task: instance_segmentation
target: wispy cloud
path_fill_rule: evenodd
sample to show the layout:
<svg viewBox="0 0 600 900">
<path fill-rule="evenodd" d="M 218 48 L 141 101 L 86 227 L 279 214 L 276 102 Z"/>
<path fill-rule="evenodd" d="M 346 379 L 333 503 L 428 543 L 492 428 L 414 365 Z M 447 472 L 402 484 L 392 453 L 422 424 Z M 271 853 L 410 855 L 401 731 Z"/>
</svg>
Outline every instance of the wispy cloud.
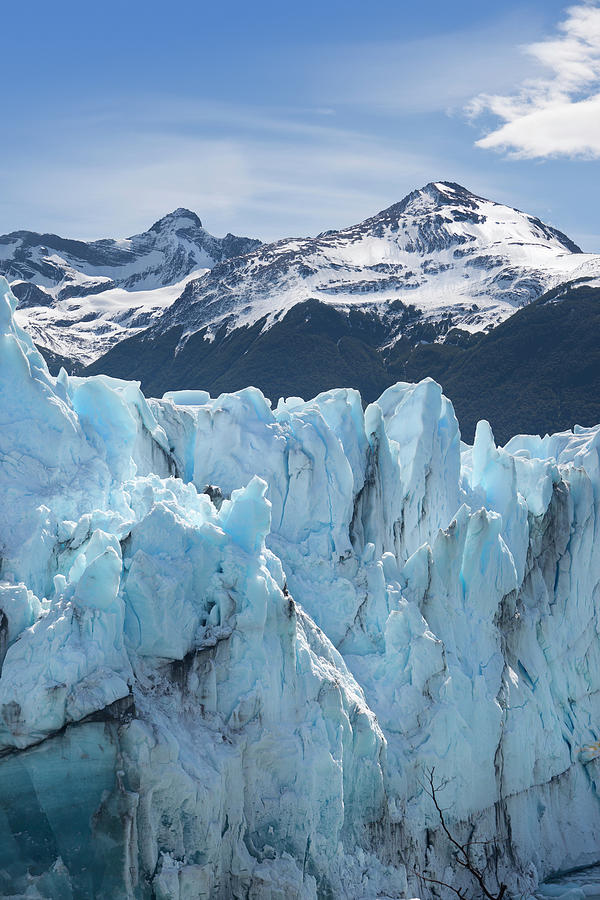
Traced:
<svg viewBox="0 0 600 900">
<path fill-rule="evenodd" d="M 308 234 L 357 222 L 400 198 L 409 190 L 443 170 L 438 159 L 402 148 L 396 141 L 377 138 L 359 129 L 339 127 L 334 116 L 323 116 L 319 110 L 272 110 L 155 97 L 151 102 L 138 101 L 124 120 L 121 111 L 111 106 L 55 121 L 53 131 L 46 135 L 43 168 L 32 164 L 39 149 L 24 144 L 20 158 L 0 172 L 0 232 L 20 228 L 48 229 L 80 238 L 130 234 L 142 229 L 169 210 L 182 205 L 196 210 L 209 230 L 218 234 L 229 230 L 269 240 L 291 234 Z"/>
<path fill-rule="evenodd" d="M 434 114 L 462 109 L 475 90 L 497 92 L 510 90 L 515 78 L 524 78 L 535 73 L 535 66 L 515 47 L 514 34 L 535 35 L 539 27 L 539 19 L 524 11 L 500 12 L 490 21 L 465 23 L 457 17 L 457 30 L 436 32 L 434 16 L 431 20 L 430 34 L 417 38 L 403 39 L 398 37 L 337 46 L 315 56 L 312 67 L 315 91 L 327 103 L 341 108 L 349 107 L 392 116 Z"/>
<path fill-rule="evenodd" d="M 504 123 L 476 142 L 481 148 L 502 150 L 523 158 L 538 158 L 562 156 L 600 158 L 600 8 L 597 2 L 587 2 L 568 8 L 555 36 L 524 46 L 525 52 L 544 68 L 543 77 L 525 80 L 515 92 L 507 95 L 482 93 L 469 104 L 468 112 L 475 117 L 488 112 Z"/>
</svg>

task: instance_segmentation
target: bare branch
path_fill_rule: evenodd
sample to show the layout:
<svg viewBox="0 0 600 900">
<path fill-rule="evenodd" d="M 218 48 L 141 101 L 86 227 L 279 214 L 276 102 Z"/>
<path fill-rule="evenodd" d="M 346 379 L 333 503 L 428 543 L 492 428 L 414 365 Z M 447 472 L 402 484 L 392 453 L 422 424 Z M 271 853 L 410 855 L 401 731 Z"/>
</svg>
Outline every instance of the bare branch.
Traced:
<svg viewBox="0 0 600 900">
<path fill-rule="evenodd" d="M 427 784 L 421 785 L 432 801 L 436 809 L 442 829 L 451 845 L 455 848 L 456 854 L 455 858 L 457 863 L 471 874 L 477 882 L 486 900 L 503 900 L 508 887 L 503 883 L 499 884 L 498 893 L 492 893 L 486 884 L 483 872 L 472 862 L 469 852 L 470 847 L 476 844 L 496 844 L 496 841 L 470 841 L 462 844 L 454 837 L 449 828 L 444 815 L 445 811 L 439 804 L 437 793 L 447 785 L 447 781 L 442 782 L 436 786 L 434 776 L 435 770 L 433 766 L 427 773 Z M 442 882 L 435 882 L 435 879 L 429 879 L 425 876 L 420 876 L 453 890 L 459 897 L 464 898 L 463 894 L 456 889 Z"/>
<path fill-rule="evenodd" d="M 420 879 L 430 883 L 445 887 L 454 892 L 460 900 L 467 900 L 466 896 L 461 890 L 456 888 L 449 884 L 440 880 L 435 879 L 429 876 L 427 876 L 415 869 L 413 871 L 416 876 Z"/>
</svg>

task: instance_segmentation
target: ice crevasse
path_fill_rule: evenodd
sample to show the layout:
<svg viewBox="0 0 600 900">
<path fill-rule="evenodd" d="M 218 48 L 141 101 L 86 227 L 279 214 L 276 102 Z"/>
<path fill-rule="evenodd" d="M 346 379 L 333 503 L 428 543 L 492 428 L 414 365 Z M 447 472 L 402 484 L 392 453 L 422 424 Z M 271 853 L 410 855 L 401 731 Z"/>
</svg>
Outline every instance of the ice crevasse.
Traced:
<svg viewBox="0 0 600 900">
<path fill-rule="evenodd" d="M 471 890 L 470 874 L 456 865 L 423 780 L 434 767 L 448 821 L 492 886 L 504 880 L 515 895 L 533 895 L 540 881 L 555 872 L 597 862 L 600 857 L 600 802 L 597 794 L 600 723 L 599 582 L 600 431 L 593 427 L 542 438 L 522 435 L 497 448 L 488 424 L 480 422 L 473 447 L 462 444 L 453 408 L 434 381 L 395 385 L 364 410 L 354 390 L 331 390 L 308 402 L 292 397 L 274 407 L 254 387 L 213 399 L 201 391 L 173 392 L 161 400 L 145 399 L 137 384 L 103 377 L 52 377 L 29 337 L 14 321 L 15 298 L 0 280 L 0 891 L 3 897 L 194 898 L 400 898 L 432 896 L 432 878 Z"/>
</svg>

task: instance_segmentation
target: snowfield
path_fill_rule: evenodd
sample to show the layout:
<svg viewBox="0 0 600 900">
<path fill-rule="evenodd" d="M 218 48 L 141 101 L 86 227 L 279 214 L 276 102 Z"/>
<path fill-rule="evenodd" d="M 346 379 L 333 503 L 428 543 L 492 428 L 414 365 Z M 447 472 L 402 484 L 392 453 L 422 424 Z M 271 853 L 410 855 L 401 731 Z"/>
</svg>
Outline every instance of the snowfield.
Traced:
<svg viewBox="0 0 600 900">
<path fill-rule="evenodd" d="M 130 291 L 123 288 L 111 288 L 95 294 L 60 301 L 57 305 L 16 310 L 16 319 L 29 333 L 37 345 L 44 346 L 66 358 L 73 359 L 84 365 L 91 362 L 116 343 L 148 328 L 156 318 L 178 298 L 188 283 L 209 270 L 195 270 L 177 283 L 147 290 Z"/>
<path fill-rule="evenodd" d="M 462 443 L 453 408 L 434 381 L 395 385 L 365 409 L 353 390 L 330 390 L 309 402 L 292 397 L 274 407 L 254 387 L 215 399 L 200 391 L 174 392 L 161 400 L 145 399 L 137 384 L 104 377 L 51 377 L 29 335 L 14 321 L 15 298 L 0 278 L 0 894 L 5 897 L 192 898 L 430 898 L 432 889 L 417 873 L 473 891 L 470 876 L 456 865 L 422 780 L 430 767 L 446 785 L 440 795 L 449 822 L 495 889 L 501 879 L 512 896 L 531 896 L 547 875 L 599 861 L 600 660 L 597 613 L 600 600 L 600 428 L 591 428 L 545 437 L 518 436 L 499 449 L 486 423 L 480 423 L 473 448 Z"/>
</svg>

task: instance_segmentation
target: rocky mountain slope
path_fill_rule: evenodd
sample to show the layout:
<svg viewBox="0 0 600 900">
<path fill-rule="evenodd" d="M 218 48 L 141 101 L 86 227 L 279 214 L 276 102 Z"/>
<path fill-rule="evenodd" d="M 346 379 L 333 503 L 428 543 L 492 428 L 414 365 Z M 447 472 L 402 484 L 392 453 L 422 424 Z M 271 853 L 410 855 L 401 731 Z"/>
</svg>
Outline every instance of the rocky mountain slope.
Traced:
<svg viewBox="0 0 600 900">
<path fill-rule="evenodd" d="M 499 323 L 558 283 L 581 276 L 598 265 L 598 257 L 583 253 L 565 236 L 529 215 L 479 198 L 455 184 L 432 183 L 358 226 L 310 239 L 278 242 L 220 264 L 200 278 L 191 280 L 181 295 L 142 333 L 116 346 L 87 370 L 140 379 L 145 391 L 159 396 L 169 387 L 195 387 L 217 392 L 255 384 L 273 398 L 289 395 L 307 396 L 343 383 L 357 387 L 368 402 L 400 376 L 408 354 L 425 342 L 448 345 L 464 344 Z"/>
<path fill-rule="evenodd" d="M 306 239 L 286 240 L 263 246 L 243 259 L 232 259 L 191 283 L 155 326 L 161 332 L 180 324 L 183 328 L 182 340 L 206 326 L 212 335 L 224 324 L 229 331 L 264 319 L 267 329 L 297 303 L 313 299 L 343 310 L 375 311 L 388 325 L 390 342 L 397 338 L 396 317 L 390 306 L 396 301 L 415 307 L 423 320 L 476 331 L 497 323 L 559 281 L 563 281 L 590 259 L 565 235 L 520 211 L 480 198 L 455 183 L 431 183 L 358 225 Z"/>
<path fill-rule="evenodd" d="M 503 443 L 517 433 L 550 433 L 577 425 L 590 426 L 600 422 L 600 278 L 588 277 L 564 284 L 546 293 L 524 309 L 520 310 L 489 333 L 482 335 L 468 346 L 437 344 L 420 345 L 410 352 L 400 368 L 395 369 L 392 360 L 387 370 L 411 381 L 428 375 L 436 379 L 453 401 L 465 440 L 472 440 L 478 420 L 485 418 L 491 423 L 498 440 Z"/>
<path fill-rule="evenodd" d="M 574 277 L 595 258 L 584 253 L 565 235 L 520 211 L 480 198 L 457 184 L 431 183 L 359 225 L 309 238 L 283 240 L 269 245 L 228 235 L 220 240 L 208 235 L 195 214 L 180 209 L 156 223 L 148 232 L 125 241 L 99 241 L 88 244 L 22 232 L 0 238 L 0 270 L 12 283 L 22 301 L 19 316 L 39 345 L 78 364 L 91 362 L 120 340 L 147 327 L 146 341 L 180 327 L 179 351 L 191 335 L 201 334 L 209 341 L 261 322 L 261 332 L 274 326 L 296 305 L 312 300 L 345 313 L 357 312 L 380 320 L 388 346 L 410 334 L 417 322 L 439 340 L 454 326 L 473 333 L 491 327 L 559 282 Z M 407 309 L 413 314 L 407 330 Z"/>
<path fill-rule="evenodd" d="M 448 332 L 444 341 L 436 340 L 432 325 L 421 322 L 413 311 L 405 309 L 403 337 L 388 346 L 386 328 L 376 314 L 350 310 L 348 314 L 313 300 L 296 305 L 272 328 L 263 330 L 262 321 L 209 342 L 200 334 L 192 335 L 176 354 L 182 330 L 176 329 L 151 339 L 126 341 L 85 371 L 122 374 L 141 380 L 147 392 L 160 397 L 167 386 L 205 388 L 215 394 L 236 389 L 247 382 L 258 386 L 268 396 L 311 396 L 336 384 L 348 383 L 359 389 L 365 402 L 370 402 L 395 380 L 417 381 L 428 376 L 435 378 L 455 404 L 464 439 L 472 441 L 477 421 L 483 417 L 490 422 L 499 441 L 505 443 L 514 433 L 548 433 L 578 425 L 590 426 L 600 421 L 600 278 L 589 275 L 560 285 L 518 311 L 489 332 L 469 335 L 455 328 Z"/>
<path fill-rule="evenodd" d="M 159 220 L 147 231 L 122 240 L 105 239 L 89 242 L 65 239 L 56 235 L 22 231 L 0 236 L 0 272 L 11 282 L 13 291 L 20 301 L 20 317 L 40 345 L 75 362 L 91 361 L 122 337 L 148 326 L 156 314 L 179 296 L 190 277 L 196 277 L 231 256 L 247 253 L 260 245 L 259 241 L 229 234 L 219 239 L 208 233 L 195 213 L 180 208 Z"/>
</svg>

